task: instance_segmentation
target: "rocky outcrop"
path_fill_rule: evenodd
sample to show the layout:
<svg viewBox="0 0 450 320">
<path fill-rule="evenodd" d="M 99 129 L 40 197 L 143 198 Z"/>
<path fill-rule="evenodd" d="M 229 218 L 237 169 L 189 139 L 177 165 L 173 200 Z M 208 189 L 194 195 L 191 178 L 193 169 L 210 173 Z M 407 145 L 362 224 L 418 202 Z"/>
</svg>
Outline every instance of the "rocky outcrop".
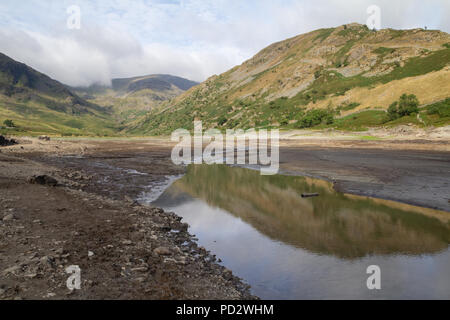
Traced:
<svg viewBox="0 0 450 320">
<path fill-rule="evenodd" d="M 3 136 L 0 135 L 0 146 L 9 146 L 17 144 L 17 141 L 13 139 L 8 139 Z"/>
</svg>

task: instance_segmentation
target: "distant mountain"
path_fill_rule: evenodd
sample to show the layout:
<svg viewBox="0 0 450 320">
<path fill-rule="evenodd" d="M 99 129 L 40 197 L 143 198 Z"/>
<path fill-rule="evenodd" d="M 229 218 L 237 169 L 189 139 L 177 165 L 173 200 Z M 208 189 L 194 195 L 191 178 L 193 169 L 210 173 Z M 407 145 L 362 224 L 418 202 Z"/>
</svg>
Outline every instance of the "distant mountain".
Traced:
<svg viewBox="0 0 450 320">
<path fill-rule="evenodd" d="M 113 131 L 104 127 L 111 127 L 110 118 L 110 110 L 87 101 L 76 94 L 60 83 L 24 64 L 16 61 L 5 55 L 0 53 L 0 124 L 6 119 L 12 120 L 18 126 L 17 130 L 40 133 L 59 133 L 76 134 L 89 133 L 108 134 Z"/>
<path fill-rule="evenodd" d="M 198 84 L 197 82 L 174 76 L 168 75 L 149 75 L 139 77 L 116 79 L 112 79 L 112 86 L 95 85 L 85 88 L 71 88 L 81 96 L 87 100 L 105 107 L 111 107 L 119 121 L 125 122 L 134 120 L 136 117 L 144 115 L 163 102 L 176 97 Z"/>
<path fill-rule="evenodd" d="M 121 92 L 125 92 L 130 93 L 142 90 L 148 89 L 156 91 L 167 91 L 172 90 L 176 88 L 183 91 L 186 91 L 195 86 L 199 84 L 199 83 L 179 77 L 168 75 L 148 75 L 148 76 L 120 79 L 112 79 L 112 87 L 114 91 Z"/>
<path fill-rule="evenodd" d="M 69 87 L 28 66 L 0 53 L 0 129 L 0 133 L 26 134 L 99 135 L 109 135 L 116 134 L 120 131 L 124 124 L 146 114 L 163 102 L 176 97 L 199 83 L 179 77 L 168 75 L 152 75 L 123 79 L 112 79 L 112 86 L 107 86 L 95 84 L 89 87 L 83 88 Z M 18 126 L 14 129 L 1 129 L 4 120 L 11 120 Z"/>
<path fill-rule="evenodd" d="M 310 127 L 334 127 L 339 129 L 362 130 L 368 127 L 386 124 L 386 109 L 404 93 L 416 95 L 422 106 L 442 101 L 433 110 L 397 119 L 387 125 L 407 123 L 421 125 L 450 123 L 450 118 L 445 111 L 450 93 L 450 36 L 446 32 L 419 29 L 407 30 L 386 29 L 375 31 L 358 24 L 349 24 L 334 28 L 321 29 L 272 44 L 247 61 L 218 76 L 214 76 L 171 101 L 166 102 L 129 126 L 130 132 L 142 134 L 166 134 L 178 128 L 192 128 L 194 119 L 203 120 L 204 127 L 221 129 L 232 128 L 272 127 L 290 129 Z"/>
</svg>

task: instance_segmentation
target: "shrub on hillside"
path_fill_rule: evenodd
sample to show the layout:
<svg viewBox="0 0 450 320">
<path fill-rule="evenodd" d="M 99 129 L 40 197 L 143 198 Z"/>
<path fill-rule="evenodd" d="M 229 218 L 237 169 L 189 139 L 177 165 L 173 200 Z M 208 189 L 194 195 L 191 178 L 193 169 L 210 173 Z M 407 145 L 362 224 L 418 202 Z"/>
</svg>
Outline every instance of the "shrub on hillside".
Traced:
<svg viewBox="0 0 450 320">
<path fill-rule="evenodd" d="M 334 112 L 330 109 L 315 109 L 307 112 L 298 122 L 297 126 L 300 128 L 310 128 L 321 124 L 324 123 L 328 125 L 334 123 Z"/>
<path fill-rule="evenodd" d="M 388 117 L 388 121 L 392 121 L 398 118 L 399 117 L 398 112 L 398 103 L 397 101 L 393 103 L 389 106 L 389 107 L 387 111 Z"/>
<path fill-rule="evenodd" d="M 419 112 L 419 101 L 417 97 L 413 94 L 409 95 L 403 94 L 398 101 L 393 102 L 389 107 L 387 111 L 387 120 L 392 121 L 402 117 L 408 116 Z"/>
<path fill-rule="evenodd" d="M 222 126 L 228 121 L 226 117 L 222 116 L 218 119 L 218 125 L 221 126 Z"/>
<path fill-rule="evenodd" d="M 437 115 L 441 118 L 448 117 L 450 117 L 450 98 L 447 98 L 446 100 L 436 103 L 428 107 L 427 114 L 430 115 Z"/>
<path fill-rule="evenodd" d="M 419 101 L 417 97 L 415 95 L 411 94 L 412 95 L 403 94 L 400 98 L 398 105 L 398 112 L 401 117 L 410 115 L 419 112 Z"/>
<path fill-rule="evenodd" d="M 15 127 L 15 125 L 13 121 L 8 119 L 4 121 L 3 124 L 7 127 L 11 127 L 11 128 Z"/>
</svg>

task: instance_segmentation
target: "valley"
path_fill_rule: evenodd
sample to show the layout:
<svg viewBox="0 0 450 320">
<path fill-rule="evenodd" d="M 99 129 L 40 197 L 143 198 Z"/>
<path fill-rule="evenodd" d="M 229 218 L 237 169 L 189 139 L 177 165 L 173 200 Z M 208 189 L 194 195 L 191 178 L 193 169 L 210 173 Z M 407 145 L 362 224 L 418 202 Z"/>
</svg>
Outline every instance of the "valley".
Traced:
<svg viewBox="0 0 450 320">
<path fill-rule="evenodd" d="M 131 133 L 166 134 L 177 128 L 190 128 L 194 119 L 203 121 L 209 127 L 221 129 L 242 128 L 281 128 L 286 130 L 308 128 L 333 128 L 351 131 L 366 130 L 371 127 L 395 126 L 401 123 L 412 123 L 419 126 L 449 124 L 449 73 L 450 51 L 448 47 L 450 35 L 439 31 L 386 29 L 374 32 L 361 25 L 351 24 L 335 28 L 319 30 L 276 43 L 264 49 L 248 61 L 220 75 L 211 77 L 207 81 L 169 102 L 131 126 Z M 421 116 L 428 120 L 423 123 L 415 120 L 411 113 L 394 122 L 386 116 L 386 111 L 391 104 L 399 99 L 403 94 L 416 95 Z M 442 109 L 441 113 L 430 112 L 423 106 L 438 103 L 434 108 Z"/>
<path fill-rule="evenodd" d="M 268 299 L 331 299 L 344 296 L 348 298 L 446 298 L 449 241 L 448 152 L 434 151 L 428 142 L 421 151 L 408 144 L 380 145 L 375 141 L 337 140 L 334 148 L 319 147 L 328 140 L 283 141 L 280 154 L 281 170 L 278 176 L 261 176 L 258 171 L 218 165 L 176 166 L 169 160 L 173 143 L 162 138 L 144 139 L 88 139 L 43 141 L 23 137 L 18 145 L 3 147 L 0 156 L 0 204 L 7 215 L 0 222 L 0 236 L 7 240 L 0 245 L 0 299 L 252 299 L 256 296 Z M 381 293 L 367 291 L 364 287 L 365 269 L 369 263 L 383 263 L 385 279 L 390 279 Z M 83 271 L 82 290 L 68 291 L 65 286 L 66 274 L 59 265 L 78 264 Z M 56 178 L 57 186 L 32 184 L 29 177 L 43 174 Z M 400 276 L 404 263 L 415 267 L 408 274 L 422 283 L 422 291 L 413 290 L 414 282 Z M 433 278 L 422 262 L 426 260 L 434 262 Z M 301 198 L 303 192 L 317 192 L 317 198 Z M 323 290 L 326 281 L 333 281 L 335 290 Z"/>
<path fill-rule="evenodd" d="M 229 129 L 274 128 L 285 130 L 311 129 L 363 132 L 373 128 L 392 128 L 404 125 L 412 125 L 418 128 L 444 127 L 450 123 L 450 68 L 450 37 L 446 32 L 419 29 L 407 30 L 385 29 L 373 32 L 360 24 L 350 24 L 339 27 L 318 30 L 276 43 L 264 49 L 248 61 L 220 75 L 214 76 L 199 84 L 193 81 L 170 75 L 155 75 L 111 80 L 111 85 L 94 84 L 89 87 L 67 87 L 34 70 L 3 55 L 0 67 L 0 120 L 12 120 L 17 127 L 0 129 L 2 134 L 31 135 L 48 134 L 58 136 L 149 136 L 167 135 L 179 128 L 192 129 L 194 120 L 203 121 L 205 128 Z M 407 111 L 399 113 L 388 111 L 395 103 Z"/>
<path fill-rule="evenodd" d="M 117 136 L 126 136 L 126 124 L 146 114 L 161 103 L 175 97 L 198 83 L 189 80 L 168 75 L 154 75 L 125 79 L 112 79 L 112 86 L 98 85 L 94 84 L 89 87 L 75 88 L 64 85 L 33 69 L 4 55 L 0 55 L 0 135 L 38 136 L 44 134 L 55 136 L 94 136 L 98 137 Z"/>
<path fill-rule="evenodd" d="M 200 83 L 174 75 L 156 73 L 139 75 L 110 67 L 121 75 L 82 87 L 66 85 L 13 58 L 0 53 L 0 299 L 87 300 L 110 299 L 174 300 L 335 299 L 449 299 L 450 235 L 450 35 L 444 31 L 423 29 L 370 29 L 364 25 L 352 23 L 308 32 L 269 45 L 248 60 Z M 214 141 L 224 147 L 222 136 L 228 130 L 274 130 L 275 143 L 270 142 L 270 155 L 279 170 L 272 175 L 261 175 L 261 153 L 256 163 L 188 164 L 174 161 L 175 140 L 170 135 L 179 128 L 189 137 L 198 121 L 203 126 L 182 155 L 197 160 L 203 149 L 191 152 L 191 148 L 214 145 L 204 131 L 215 128 Z M 383 269 L 383 291 L 367 290 L 367 266 L 380 265 Z M 67 290 L 65 266 L 80 266 L 83 277 L 81 290 Z M 232 136 L 231 159 L 235 154 L 252 155 L 251 144 L 236 147 Z M 257 143 L 258 152 L 269 145 L 267 140 Z M 211 62 L 202 55 L 194 55 L 194 61 Z M 188 67 L 179 74 L 190 74 Z"/>
<path fill-rule="evenodd" d="M 111 86 L 94 85 L 84 88 L 73 88 L 73 91 L 83 97 L 88 101 L 107 108 L 111 108 L 114 114 L 114 118 L 122 125 L 126 124 L 150 112 L 163 102 L 170 100 L 183 93 L 199 83 L 182 78 L 168 75 L 150 75 L 146 76 L 124 79 L 112 79 Z"/>
</svg>

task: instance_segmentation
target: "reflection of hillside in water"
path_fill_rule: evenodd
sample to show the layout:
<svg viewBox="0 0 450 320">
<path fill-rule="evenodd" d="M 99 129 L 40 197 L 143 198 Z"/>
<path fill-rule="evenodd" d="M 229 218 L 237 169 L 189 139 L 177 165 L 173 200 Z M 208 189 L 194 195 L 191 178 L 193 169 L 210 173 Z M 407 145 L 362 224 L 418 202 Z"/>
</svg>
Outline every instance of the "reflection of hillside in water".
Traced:
<svg viewBox="0 0 450 320">
<path fill-rule="evenodd" d="M 212 206 L 221 208 L 242 219 L 270 238 L 311 251 L 315 253 L 334 255 L 341 258 L 356 258 L 374 254 L 408 254 L 413 255 L 435 253 L 447 248 L 450 240 L 450 226 L 447 213 L 379 200 L 345 195 L 335 192 L 328 182 L 303 177 L 285 176 L 261 176 L 258 171 L 222 166 L 212 166 L 203 165 L 189 167 L 187 175 L 177 182 L 167 191 L 165 196 L 186 193 L 203 200 Z M 309 193 L 316 192 L 320 193 L 320 197 L 303 199 L 300 195 L 305 192 Z"/>
<path fill-rule="evenodd" d="M 158 201 L 153 202 L 156 206 L 161 207 L 169 207 L 167 206 L 174 207 L 179 206 L 189 202 L 193 201 L 192 196 L 182 191 L 181 189 L 171 186 L 156 200 Z"/>
</svg>

